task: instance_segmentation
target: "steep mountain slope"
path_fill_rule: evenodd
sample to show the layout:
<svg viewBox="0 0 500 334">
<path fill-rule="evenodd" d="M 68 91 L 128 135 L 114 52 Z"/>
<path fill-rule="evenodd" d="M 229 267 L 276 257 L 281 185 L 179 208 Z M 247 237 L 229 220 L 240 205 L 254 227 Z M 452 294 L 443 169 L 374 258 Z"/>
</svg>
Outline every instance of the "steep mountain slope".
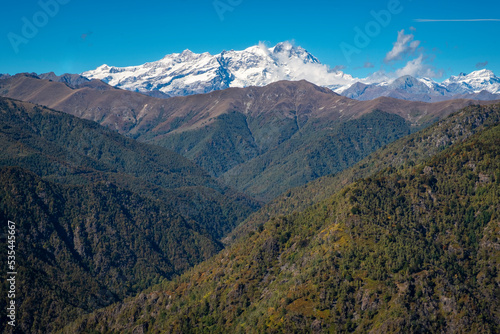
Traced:
<svg viewBox="0 0 500 334">
<path fill-rule="evenodd" d="M 454 145 L 424 163 L 399 169 L 389 168 L 369 178 L 360 180 L 300 214 L 271 219 L 257 232 L 241 240 L 212 259 L 200 265 L 173 282 L 166 282 L 126 302 L 96 312 L 67 327 L 64 332 L 101 331 L 129 332 L 214 333 L 312 332 L 370 332 L 374 333 L 469 332 L 496 333 L 500 327 L 499 253 L 500 153 L 500 126 L 496 125 L 472 136 L 462 144 Z"/>
<path fill-rule="evenodd" d="M 30 170 L 46 179 L 66 184 L 87 184 L 97 181 L 111 182 L 141 195 L 162 201 L 188 219 L 194 220 L 214 237 L 219 238 L 226 234 L 251 212 L 259 206 L 256 202 L 231 190 L 213 179 L 193 163 L 173 152 L 160 147 L 137 142 L 105 129 L 93 122 L 82 120 L 67 114 L 37 107 L 31 104 L 0 98 L 0 139 L 3 149 L 0 153 L 0 166 L 19 166 Z"/>
<path fill-rule="evenodd" d="M 500 122 L 500 103 L 489 106 L 471 106 L 457 112 L 425 129 L 396 141 L 376 151 L 350 168 L 337 173 L 319 178 L 305 185 L 288 190 L 268 203 L 252 215 L 243 223 L 239 225 L 224 239 L 224 243 L 230 243 L 255 230 L 272 217 L 287 215 L 303 211 L 313 205 L 325 200 L 338 191 L 359 179 L 368 177 L 386 168 L 399 168 L 412 166 L 420 163 L 450 146 L 464 141 L 476 133 Z"/>
<path fill-rule="evenodd" d="M 85 186 L 66 186 L 44 181 L 29 171 L 16 167 L 0 168 L 0 218 L 2 222 L 1 244 L 7 249 L 7 220 L 16 222 L 16 292 L 17 328 L 26 333 L 48 333 L 77 316 L 121 300 L 165 278 L 170 278 L 218 252 L 222 247 L 211 235 L 201 231 L 195 222 L 186 220 L 161 202 L 145 198 L 119 188 L 111 183 L 101 182 Z M 1 302 L 2 310 L 7 308 L 7 296 L 6 271 L 2 271 Z M 1 257 L 1 267 L 7 268 L 6 251 Z M 2 331 L 9 332 L 6 322 L 2 322 Z"/>
<path fill-rule="evenodd" d="M 217 253 L 222 247 L 219 240 L 258 207 L 258 203 L 222 185 L 193 163 L 172 151 L 128 139 L 93 122 L 24 102 L 0 97 L 0 218 L 5 228 L 8 220 L 15 221 L 18 238 L 16 243 L 17 283 L 16 303 L 18 312 L 18 325 L 21 332 L 46 333 L 81 315 L 131 296 L 164 278 L 170 278 Z M 5 270 L 2 279 L 0 304 L 6 307 L 7 285 Z M 7 228 L 0 232 L 1 245 L 7 246 Z M 0 259 L 2 267 L 6 267 L 6 251 Z M 3 321 L 1 331 L 9 332 Z"/>
<path fill-rule="evenodd" d="M 357 101 L 342 97 L 325 88 L 318 87 L 305 81 L 293 82 L 277 82 L 264 87 L 232 88 L 207 94 L 165 99 L 156 99 L 139 94 L 116 89 L 105 91 L 88 88 L 73 89 L 61 83 L 47 81 L 24 75 L 20 75 L 0 81 L 0 94 L 45 105 L 84 118 L 90 119 L 142 141 L 149 141 L 173 150 L 191 159 L 208 171 L 211 175 L 222 178 L 231 186 L 267 201 L 287 188 L 300 185 L 320 176 L 335 172 L 359 160 L 375 149 L 407 133 L 406 125 L 393 129 L 389 127 L 406 121 L 413 131 L 474 102 L 468 100 L 456 100 L 430 104 L 385 98 L 368 101 Z M 375 121 L 373 127 L 365 122 L 364 128 L 375 128 L 367 133 L 352 131 L 358 122 L 351 122 L 375 110 L 396 115 L 385 130 L 380 122 Z M 341 154 L 333 161 L 320 150 L 323 144 L 329 149 L 347 153 L 351 157 L 344 162 Z M 306 161 L 298 163 L 289 160 L 289 153 L 293 152 L 308 152 Z M 352 134 L 353 138 L 345 140 L 347 147 L 337 147 L 339 137 L 343 132 Z M 262 188 L 262 181 L 280 180 L 280 187 L 272 189 L 273 183 L 266 188 Z M 363 140 L 375 145 L 363 145 Z M 341 123 L 345 123 L 346 132 Z"/>
<path fill-rule="evenodd" d="M 378 111 L 374 111 L 357 119 L 333 125 L 328 129 L 317 129 L 309 124 L 303 127 L 287 141 L 250 160 L 231 169 L 222 175 L 221 180 L 244 192 L 268 201 L 274 198 L 287 190 L 326 175 L 344 170 L 379 148 L 397 139 L 407 135 L 412 131 L 411 125 L 399 116 Z"/>
</svg>

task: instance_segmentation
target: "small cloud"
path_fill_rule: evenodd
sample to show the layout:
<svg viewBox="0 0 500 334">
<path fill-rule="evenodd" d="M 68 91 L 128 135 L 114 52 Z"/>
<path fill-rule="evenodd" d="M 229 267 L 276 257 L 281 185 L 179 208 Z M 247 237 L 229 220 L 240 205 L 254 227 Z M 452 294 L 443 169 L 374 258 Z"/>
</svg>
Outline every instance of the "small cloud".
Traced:
<svg viewBox="0 0 500 334">
<path fill-rule="evenodd" d="M 370 84 L 371 83 L 376 83 L 386 81 L 390 81 L 388 80 L 394 79 L 395 75 L 394 73 L 387 73 L 381 66 L 380 70 L 376 71 L 366 78 L 366 83 Z"/>
<path fill-rule="evenodd" d="M 367 61 L 365 62 L 363 67 L 366 68 L 374 68 L 375 66 L 374 64 L 369 61 Z"/>
<path fill-rule="evenodd" d="M 415 32 L 417 29 L 414 27 L 412 25 L 409 29 L 411 30 L 409 31 Z"/>
<path fill-rule="evenodd" d="M 419 57 L 409 61 L 407 63 L 403 68 L 396 70 L 395 74 L 398 78 L 405 75 L 409 75 L 415 77 L 419 77 L 438 78 L 442 77 L 443 73 L 442 69 L 436 72 L 434 67 L 424 62 L 424 56 L 422 53 Z"/>
<path fill-rule="evenodd" d="M 333 70 L 335 72 L 341 71 L 345 69 L 346 67 L 343 65 L 338 65 L 334 67 Z"/>
<path fill-rule="evenodd" d="M 384 60 L 387 63 L 394 61 L 400 60 L 404 58 L 408 55 L 410 55 L 414 53 L 420 44 L 420 41 L 414 40 L 414 35 L 410 34 L 406 35 L 403 30 L 399 31 L 397 41 L 393 45 L 393 49 L 388 52 Z"/>
<path fill-rule="evenodd" d="M 485 62 L 479 62 L 476 64 L 476 68 L 479 69 L 484 68 L 488 65 L 488 61 L 483 61 Z"/>
</svg>

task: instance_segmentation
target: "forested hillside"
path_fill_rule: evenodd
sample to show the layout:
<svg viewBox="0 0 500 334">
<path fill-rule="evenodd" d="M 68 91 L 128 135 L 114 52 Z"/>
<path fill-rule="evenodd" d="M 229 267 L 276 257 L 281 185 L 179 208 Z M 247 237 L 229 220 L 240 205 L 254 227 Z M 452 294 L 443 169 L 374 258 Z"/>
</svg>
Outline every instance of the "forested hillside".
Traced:
<svg viewBox="0 0 500 334">
<path fill-rule="evenodd" d="M 352 167 L 337 173 L 320 178 L 303 186 L 290 189 L 274 199 L 248 218 L 246 222 L 240 225 L 226 238 L 225 242 L 236 240 L 243 234 L 256 229 L 258 225 L 262 224 L 272 217 L 289 214 L 302 211 L 314 204 L 324 200 L 347 185 L 361 178 L 367 177 L 385 168 L 391 167 L 396 168 L 411 167 L 440 152 L 453 144 L 462 142 L 477 132 L 500 122 L 500 104 L 488 106 L 471 106 L 463 109 L 436 123 L 428 128 L 405 137 L 378 150 Z"/>
<path fill-rule="evenodd" d="M 64 186 L 45 181 L 23 168 L 0 168 L 0 219 L 6 226 L 8 219 L 16 223 L 16 248 L 17 284 L 16 303 L 19 317 L 18 326 L 25 333 L 45 333 L 55 329 L 74 317 L 121 300 L 166 278 L 171 278 L 220 251 L 221 245 L 208 233 L 200 233 L 196 222 L 187 220 L 161 202 L 145 198 L 119 188 L 109 182 L 100 182 L 86 186 Z M 2 271 L 1 307 L 6 310 L 7 292 L 6 271 Z M 2 245 L 7 245 L 7 228 L 1 233 Z M 5 251 L 1 258 L 1 268 L 7 268 Z"/>
<path fill-rule="evenodd" d="M 277 332 L 371 332 L 376 333 L 403 332 L 407 333 L 440 332 L 495 333 L 500 330 L 499 273 L 500 152 L 500 126 L 496 125 L 471 136 L 464 142 L 452 146 L 424 162 L 398 168 L 386 168 L 368 178 L 361 179 L 301 213 L 271 219 L 255 232 L 243 238 L 211 260 L 205 262 L 172 282 L 165 282 L 124 303 L 101 310 L 66 328 L 64 332 L 91 331 L 130 332 L 140 330 L 151 333 L 162 331 L 176 333 Z"/>
<path fill-rule="evenodd" d="M 218 178 L 231 187 L 266 202 L 290 188 L 302 185 L 319 177 L 334 173 L 352 165 L 382 146 L 407 134 L 429 125 L 455 111 L 478 102 L 470 100 L 456 100 L 433 103 L 407 101 L 384 97 L 368 101 L 359 101 L 340 96 L 327 88 L 318 86 L 306 81 L 278 81 L 263 87 L 231 88 L 205 94 L 159 99 L 128 91 L 112 88 L 107 85 L 74 87 L 65 83 L 43 80 L 35 75 L 19 74 L 0 81 L 0 95 L 36 103 L 86 119 L 92 120 L 129 137 L 145 142 L 154 143 L 174 151 L 196 163 L 214 177 Z M 481 101 L 483 105 L 493 101 Z"/>
<path fill-rule="evenodd" d="M 18 290 L 16 299 L 19 317 L 18 322 L 21 332 L 42 333 L 53 331 L 78 316 L 124 299 L 164 279 L 170 279 L 220 251 L 222 246 L 219 240 L 258 206 L 257 202 L 222 185 L 193 163 L 173 152 L 157 146 L 139 143 L 104 128 L 93 122 L 24 102 L 0 98 L 0 218 L 5 229 L 0 232 L 1 244 L 7 245 L 7 220 L 17 222 L 17 253 Z M 4 270 L 2 277 L 1 305 L 6 306 L 7 296 Z M 7 252 L 1 255 L 2 267 L 6 268 Z"/>
<path fill-rule="evenodd" d="M 171 151 L 158 146 L 141 143 L 124 137 L 93 122 L 79 119 L 70 115 L 15 100 L 0 98 L 0 143 L 3 149 L 0 153 L 0 166 L 19 166 L 30 170 L 43 178 L 63 184 L 88 184 L 98 181 L 107 181 L 147 197 L 161 200 L 173 210 L 177 210 L 187 218 L 195 220 L 202 227 L 218 238 L 231 231 L 234 227 L 259 206 L 257 202 L 228 188 L 212 178 L 203 170 L 187 159 Z"/>
</svg>

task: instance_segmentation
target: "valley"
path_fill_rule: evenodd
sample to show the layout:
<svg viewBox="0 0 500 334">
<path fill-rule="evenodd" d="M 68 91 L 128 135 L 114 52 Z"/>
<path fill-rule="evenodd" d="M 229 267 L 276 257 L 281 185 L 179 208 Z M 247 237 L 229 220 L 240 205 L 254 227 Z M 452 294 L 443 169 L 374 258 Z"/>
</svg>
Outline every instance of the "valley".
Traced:
<svg viewBox="0 0 500 334">
<path fill-rule="evenodd" d="M 439 81 L 420 75 L 352 77 L 340 66 L 331 69 L 306 50 L 288 41 L 268 48 L 264 42 L 241 51 L 229 50 L 215 55 L 186 50 L 140 66 L 102 66 L 80 73 L 24 73 L 0 75 L 0 221 L 16 223 L 16 328 L 1 321 L 1 333 L 472 333 L 497 333 L 500 329 L 499 231 L 500 193 L 500 79 L 478 63 L 476 71 Z M 402 31 L 390 54 L 400 49 L 407 56 L 416 52 L 420 42 Z M 6 271 L 0 273 L 0 309 L 7 309 L 9 288 Z M 1 230 L 0 245 L 8 245 L 8 230 Z M 5 252 L 0 257 L 0 267 L 6 268 L 9 259 Z"/>
</svg>

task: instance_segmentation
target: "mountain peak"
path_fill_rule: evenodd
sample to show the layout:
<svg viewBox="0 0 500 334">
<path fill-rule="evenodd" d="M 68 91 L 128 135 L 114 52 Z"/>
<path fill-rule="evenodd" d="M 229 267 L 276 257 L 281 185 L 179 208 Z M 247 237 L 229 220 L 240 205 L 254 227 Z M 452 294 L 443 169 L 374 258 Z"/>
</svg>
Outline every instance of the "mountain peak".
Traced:
<svg viewBox="0 0 500 334">
<path fill-rule="evenodd" d="M 395 80 L 389 85 L 387 86 L 395 89 L 406 90 L 414 90 L 418 89 L 420 93 L 421 92 L 427 89 L 428 85 L 423 83 L 421 80 L 409 75 L 405 75 L 405 76 L 400 77 Z"/>
<path fill-rule="evenodd" d="M 233 87 L 263 86 L 281 80 L 297 81 L 303 79 L 307 80 L 321 86 L 338 87 L 356 82 L 353 78 L 339 71 L 334 73 L 306 50 L 288 41 L 281 42 L 270 48 L 261 43 L 240 51 L 223 51 L 217 55 L 211 55 L 207 52 L 202 54 L 194 53 L 187 48 L 184 52 L 167 55 L 161 60 L 137 66 L 121 67 L 111 67 L 103 65 L 94 70 L 81 73 L 89 79 L 100 79 L 115 87 L 145 93 L 149 95 L 153 92 L 166 94 L 172 96 L 198 94 Z"/>
<path fill-rule="evenodd" d="M 486 69 L 482 69 L 482 70 L 475 71 L 469 74 L 469 76 L 473 76 L 488 77 L 495 77 L 495 74 L 490 70 Z"/>
<path fill-rule="evenodd" d="M 288 41 L 284 41 L 286 42 L 281 42 L 277 44 L 272 48 L 271 48 L 274 53 L 277 53 L 285 51 L 289 51 L 295 48 L 293 44 Z"/>
<path fill-rule="evenodd" d="M 481 70 L 475 71 L 468 74 L 461 73 L 457 76 L 452 76 L 447 80 L 443 82 L 452 92 L 457 93 L 467 94 L 474 93 L 479 93 L 484 90 L 485 91 L 494 94 L 500 94 L 500 78 L 496 77 L 494 73 L 490 70 L 486 69 Z"/>
<path fill-rule="evenodd" d="M 457 76 L 451 76 L 449 80 L 456 81 L 460 80 L 464 80 L 476 78 L 488 78 L 488 79 L 492 78 L 496 78 L 495 74 L 490 70 L 486 69 L 484 69 L 480 70 L 474 71 L 468 74 L 462 72 Z"/>
<path fill-rule="evenodd" d="M 405 75 L 400 77 L 393 81 L 396 82 L 418 82 L 418 79 L 410 75 Z"/>
<path fill-rule="evenodd" d="M 446 99 L 465 94 L 476 94 L 483 90 L 493 94 L 500 94 L 500 80 L 491 70 L 483 69 L 468 74 L 462 73 L 439 84 L 428 78 L 416 78 L 408 75 L 392 80 L 387 77 L 375 79 L 371 78 L 358 79 L 337 69 L 332 69 L 325 65 L 305 49 L 289 41 L 283 41 L 270 48 L 262 42 L 242 50 L 231 50 L 212 55 L 208 52 L 197 54 L 188 49 L 182 52 L 167 55 L 161 60 L 137 66 L 121 67 L 100 66 L 96 69 L 82 73 L 86 78 L 102 80 L 115 87 L 161 97 L 180 96 L 205 93 L 233 87 L 264 86 L 281 80 L 298 81 L 303 79 L 322 87 L 326 87 L 336 92 L 356 97 L 360 93 L 372 92 L 372 97 L 393 96 L 386 89 L 400 90 L 394 97 L 406 99 L 406 94 L 414 94 L 410 98 L 429 102 L 429 94 L 441 99 Z M 349 91 L 350 87 L 358 81 L 377 87 L 375 90 L 362 88 L 358 86 L 353 88 L 355 92 Z"/>
<path fill-rule="evenodd" d="M 180 54 L 185 56 L 188 55 L 192 55 L 193 53 L 191 50 L 187 49 L 186 49 Z"/>
</svg>

